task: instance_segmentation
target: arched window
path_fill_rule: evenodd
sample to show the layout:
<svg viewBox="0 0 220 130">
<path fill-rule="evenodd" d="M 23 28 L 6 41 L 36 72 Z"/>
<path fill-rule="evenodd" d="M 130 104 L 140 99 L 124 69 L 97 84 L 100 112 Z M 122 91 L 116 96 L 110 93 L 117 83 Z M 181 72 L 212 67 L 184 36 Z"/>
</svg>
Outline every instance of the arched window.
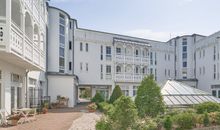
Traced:
<svg viewBox="0 0 220 130">
<path fill-rule="evenodd" d="M 135 55 L 138 56 L 139 56 L 139 50 L 137 48 L 135 51 Z"/>
<path fill-rule="evenodd" d="M 11 18 L 14 23 L 20 28 L 21 28 L 21 9 L 20 0 L 12 0 L 11 3 Z"/>
<path fill-rule="evenodd" d="M 138 74 L 139 72 L 139 67 L 137 65 L 135 68 L 135 73 Z"/>
<path fill-rule="evenodd" d="M 116 68 L 116 72 L 119 73 L 121 73 L 121 66 L 117 66 Z"/>
<path fill-rule="evenodd" d="M 29 13 L 26 12 L 25 17 L 25 33 L 32 41 L 33 37 L 33 32 L 32 21 Z"/>
<path fill-rule="evenodd" d="M 35 24 L 34 27 L 34 41 L 35 45 L 40 46 L 40 38 L 38 26 Z"/>
</svg>

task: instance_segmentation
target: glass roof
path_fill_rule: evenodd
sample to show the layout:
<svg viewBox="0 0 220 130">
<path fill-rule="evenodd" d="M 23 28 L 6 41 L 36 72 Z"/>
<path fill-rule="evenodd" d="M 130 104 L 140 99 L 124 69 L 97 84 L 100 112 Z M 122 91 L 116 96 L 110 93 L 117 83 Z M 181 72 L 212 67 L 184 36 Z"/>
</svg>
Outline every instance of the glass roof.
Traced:
<svg viewBox="0 0 220 130">
<path fill-rule="evenodd" d="M 208 102 L 209 101 L 213 102 L 220 103 L 220 99 L 217 98 L 208 93 L 203 91 L 189 86 L 180 82 L 179 82 L 172 80 L 168 80 L 164 86 L 162 86 L 161 92 L 163 96 L 165 104 L 168 106 L 187 106 L 197 104 L 204 102 Z"/>
</svg>

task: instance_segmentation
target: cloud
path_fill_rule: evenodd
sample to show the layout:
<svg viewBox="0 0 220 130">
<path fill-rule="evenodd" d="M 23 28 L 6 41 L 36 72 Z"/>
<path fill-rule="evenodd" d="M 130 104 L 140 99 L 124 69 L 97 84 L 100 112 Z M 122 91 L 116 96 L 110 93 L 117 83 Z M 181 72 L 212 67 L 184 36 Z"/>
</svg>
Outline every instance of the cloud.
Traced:
<svg viewBox="0 0 220 130">
<path fill-rule="evenodd" d="M 144 38 L 153 40 L 162 41 L 167 41 L 171 38 L 181 35 L 188 34 L 184 32 L 159 32 L 153 31 L 149 29 L 135 29 L 137 30 L 132 30 L 124 32 L 124 34 L 122 31 L 123 34 L 136 37 Z"/>
</svg>

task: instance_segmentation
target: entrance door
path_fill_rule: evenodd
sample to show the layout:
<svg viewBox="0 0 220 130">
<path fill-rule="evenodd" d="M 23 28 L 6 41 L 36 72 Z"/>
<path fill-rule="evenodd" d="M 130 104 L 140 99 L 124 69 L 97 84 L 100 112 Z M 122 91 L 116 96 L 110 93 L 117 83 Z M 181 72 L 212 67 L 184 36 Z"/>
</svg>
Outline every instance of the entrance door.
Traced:
<svg viewBox="0 0 220 130">
<path fill-rule="evenodd" d="M 108 89 L 100 89 L 95 92 L 97 93 L 98 92 L 102 95 L 105 100 L 108 100 L 109 96 L 109 92 Z"/>
</svg>

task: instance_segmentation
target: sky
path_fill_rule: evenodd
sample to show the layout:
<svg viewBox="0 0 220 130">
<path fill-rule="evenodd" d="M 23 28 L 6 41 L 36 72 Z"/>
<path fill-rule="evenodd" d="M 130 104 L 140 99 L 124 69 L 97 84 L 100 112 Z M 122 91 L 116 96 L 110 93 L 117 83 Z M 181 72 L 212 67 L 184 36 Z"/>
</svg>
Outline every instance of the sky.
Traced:
<svg viewBox="0 0 220 130">
<path fill-rule="evenodd" d="M 132 36 L 154 40 L 161 41 L 167 41 L 171 38 L 180 35 L 191 34 L 195 33 L 208 36 L 209 35 L 220 30 L 220 0 L 50 0 L 49 5 L 57 7 L 69 13 L 72 18 L 77 19 L 79 28 L 83 28 L 114 33 Z"/>
</svg>

